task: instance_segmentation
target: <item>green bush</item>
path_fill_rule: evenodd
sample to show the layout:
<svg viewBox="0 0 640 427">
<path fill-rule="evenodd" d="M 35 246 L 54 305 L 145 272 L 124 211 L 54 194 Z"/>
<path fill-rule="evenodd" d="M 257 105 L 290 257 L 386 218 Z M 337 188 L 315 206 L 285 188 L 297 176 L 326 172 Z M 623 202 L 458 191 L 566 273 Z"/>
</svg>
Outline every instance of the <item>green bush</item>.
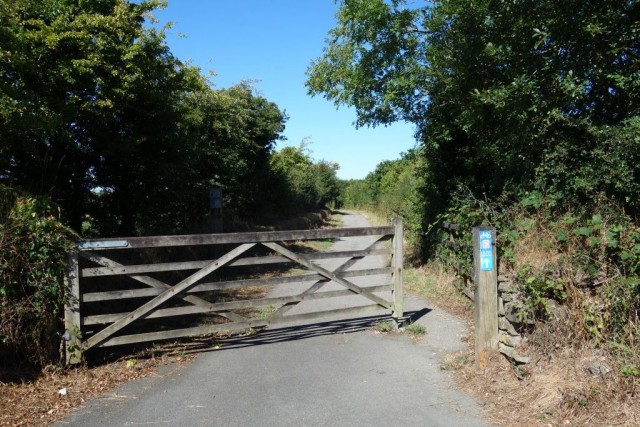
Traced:
<svg viewBox="0 0 640 427">
<path fill-rule="evenodd" d="M 17 195 L 6 188 L 0 188 L 2 195 L 2 218 L 0 224 L 0 358 L 3 368 L 18 367 L 24 369 L 45 366 L 56 361 L 59 342 L 55 333 L 62 329 L 62 317 L 65 300 L 64 279 L 66 256 L 75 237 L 75 233 L 61 223 L 58 209 L 45 199 Z"/>
<path fill-rule="evenodd" d="M 274 196 L 279 202 L 280 209 L 282 213 L 298 212 L 306 208 L 319 208 L 336 201 L 340 193 L 339 182 L 336 176 L 339 165 L 333 162 L 325 161 L 314 161 L 309 150 L 307 141 L 303 141 L 299 147 L 285 147 L 278 151 L 273 153 L 270 160 L 270 165 L 276 178 Z"/>
</svg>

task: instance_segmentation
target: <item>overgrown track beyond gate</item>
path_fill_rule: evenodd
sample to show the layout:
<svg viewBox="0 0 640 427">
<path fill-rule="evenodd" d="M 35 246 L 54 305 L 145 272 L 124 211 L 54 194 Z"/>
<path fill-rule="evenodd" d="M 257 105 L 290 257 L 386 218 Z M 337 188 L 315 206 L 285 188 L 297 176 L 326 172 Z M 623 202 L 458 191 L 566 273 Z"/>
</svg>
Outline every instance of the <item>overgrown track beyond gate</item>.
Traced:
<svg viewBox="0 0 640 427">
<path fill-rule="evenodd" d="M 67 279 L 69 301 L 65 313 L 67 336 L 67 361 L 72 364 L 80 360 L 82 352 L 94 348 L 178 338 L 223 332 L 236 332 L 284 322 L 315 320 L 338 315 L 350 316 L 388 309 L 396 319 L 402 315 L 402 221 L 395 219 L 389 227 L 374 227 L 247 233 L 190 235 L 87 240 L 78 244 L 78 251 L 70 252 Z M 144 259 L 143 250 L 184 247 L 180 254 L 202 254 L 188 248 L 216 245 L 216 251 L 225 254 L 214 259 L 123 265 L 121 251 L 140 252 L 131 259 Z M 301 252 L 285 247 L 293 242 L 340 238 L 353 236 L 376 236 L 375 241 L 364 250 Z M 374 304 L 293 315 L 284 315 L 294 306 L 304 301 L 359 294 Z M 304 289 L 294 295 L 255 299 L 219 299 L 222 293 L 264 286 L 274 287 L 298 282 Z M 293 262 L 307 271 L 302 274 L 252 278 L 234 277 L 233 267 L 279 266 Z M 158 330 L 148 331 L 150 319 L 179 318 L 198 314 L 214 314 L 218 323 L 174 329 L 161 324 Z M 366 256 L 389 255 L 391 267 L 355 270 L 348 270 Z M 364 287 L 354 284 L 349 278 L 385 274 L 388 278 L 388 284 Z M 313 262 L 325 259 L 344 259 L 340 266 L 330 271 Z M 198 270 L 170 285 L 167 274 L 189 270 Z M 319 292 L 329 281 L 342 285 L 344 289 Z M 389 301 L 375 294 L 392 290 L 392 297 Z M 269 307 L 271 311 L 256 312 L 250 309 Z M 143 333 L 135 328 L 146 322 Z M 123 287 L 122 276 L 130 279 Z M 206 298 L 197 297 L 198 293 L 205 293 Z M 233 249 L 221 250 L 231 245 Z"/>
</svg>

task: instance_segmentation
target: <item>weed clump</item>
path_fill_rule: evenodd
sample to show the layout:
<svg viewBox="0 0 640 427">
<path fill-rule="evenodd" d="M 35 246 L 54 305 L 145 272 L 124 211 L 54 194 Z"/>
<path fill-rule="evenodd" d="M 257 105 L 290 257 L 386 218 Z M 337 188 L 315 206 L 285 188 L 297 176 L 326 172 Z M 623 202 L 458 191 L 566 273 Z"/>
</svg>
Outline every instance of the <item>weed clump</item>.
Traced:
<svg viewBox="0 0 640 427">
<path fill-rule="evenodd" d="M 395 324 L 390 320 L 383 320 L 376 323 L 373 328 L 376 331 L 380 333 L 386 333 L 394 331 L 396 328 Z"/>
<path fill-rule="evenodd" d="M 404 327 L 404 331 L 410 334 L 418 336 L 418 335 L 422 335 L 426 334 L 426 328 L 422 325 L 416 323 L 412 323 Z"/>
</svg>

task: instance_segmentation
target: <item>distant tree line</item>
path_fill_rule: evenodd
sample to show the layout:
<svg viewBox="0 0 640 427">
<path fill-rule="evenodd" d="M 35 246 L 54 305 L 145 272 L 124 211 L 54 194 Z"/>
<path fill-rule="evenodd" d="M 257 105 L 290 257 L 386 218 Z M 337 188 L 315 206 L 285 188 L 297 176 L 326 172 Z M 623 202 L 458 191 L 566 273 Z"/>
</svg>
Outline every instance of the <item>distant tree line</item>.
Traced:
<svg viewBox="0 0 640 427">
<path fill-rule="evenodd" d="M 403 218 L 405 227 L 414 232 L 406 234 L 411 244 L 417 243 L 416 234 L 422 227 L 422 213 L 424 206 L 424 199 L 421 193 L 423 188 L 424 180 L 421 176 L 424 166 L 424 151 L 422 146 L 401 154 L 400 159 L 383 161 L 376 166 L 375 170 L 371 172 L 363 179 L 341 181 L 339 204 L 345 207 L 374 211 Z"/>
</svg>

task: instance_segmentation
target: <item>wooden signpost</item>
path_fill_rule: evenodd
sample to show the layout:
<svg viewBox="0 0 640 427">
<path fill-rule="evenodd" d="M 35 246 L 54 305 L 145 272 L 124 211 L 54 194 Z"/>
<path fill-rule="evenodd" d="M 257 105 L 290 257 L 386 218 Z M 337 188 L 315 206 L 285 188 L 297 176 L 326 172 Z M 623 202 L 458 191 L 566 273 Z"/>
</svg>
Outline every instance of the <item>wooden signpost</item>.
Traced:
<svg viewBox="0 0 640 427">
<path fill-rule="evenodd" d="M 222 188 L 217 186 L 212 186 L 209 191 L 210 211 L 209 225 L 210 233 L 218 234 L 223 233 L 222 201 Z M 209 248 L 210 258 L 217 258 L 224 253 L 224 247 L 221 245 L 214 245 Z"/>
<path fill-rule="evenodd" d="M 481 368 L 485 366 L 488 352 L 498 351 L 498 338 L 497 273 L 496 234 L 495 227 L 481 226 L 473 228 L 474 281 L 475 285 L 475 339 L 476 365 Z"/>
<path fill-rule="evenodd" d="M 222 189 L 216 186 L 212 186 L 209 191 L 210 209 L 210 232 L 215 234 L 224 232 L 223 231 L 222 204 Z"/>
</svg>

